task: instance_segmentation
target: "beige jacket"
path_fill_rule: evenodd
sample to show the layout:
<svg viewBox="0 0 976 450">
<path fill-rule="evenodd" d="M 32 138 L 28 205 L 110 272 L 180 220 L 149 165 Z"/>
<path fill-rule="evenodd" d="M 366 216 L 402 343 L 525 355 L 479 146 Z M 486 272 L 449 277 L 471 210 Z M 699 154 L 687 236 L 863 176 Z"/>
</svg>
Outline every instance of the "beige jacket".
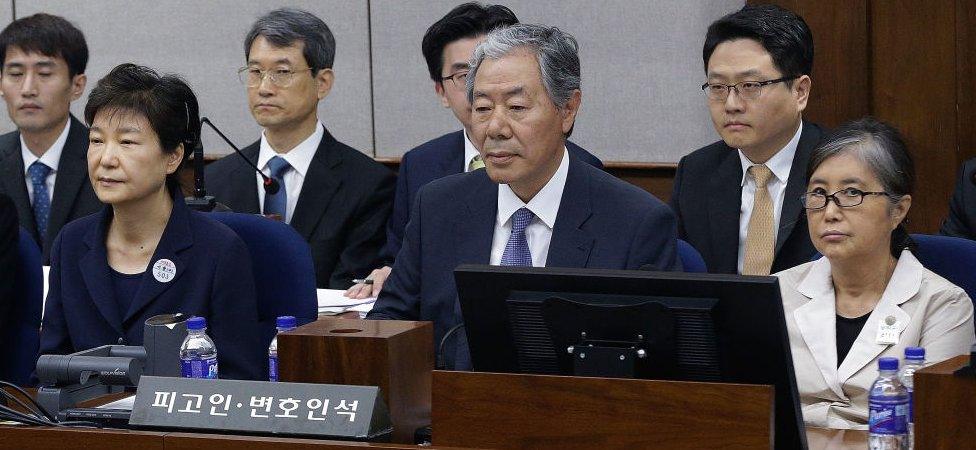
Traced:
<svg viewBox="0 0 976 450">
<path fill-rule="evenodd" d="M 887 287 L 843 362 L 837 365 L 835 299 L 828 258 L 823 258 L 778 273 L 802 410 L 806 425 L 832 428 L 865 429 L 868 416 L 868 392 L 878 373 L 877 360 L 884 355 L 903 359 L 905 346 L 920 346 L 926 348 L 926 361 L 930 364 L 969 352 L 974 340 L 973 303 L 962 289 L 923 267 L 909 251 L 903 251 Z M 898 343 L 893 345 L 880 343 L 876 340 L 880 324 L 888 317 L 894 317 L 898 331 Z"/>
</svg>

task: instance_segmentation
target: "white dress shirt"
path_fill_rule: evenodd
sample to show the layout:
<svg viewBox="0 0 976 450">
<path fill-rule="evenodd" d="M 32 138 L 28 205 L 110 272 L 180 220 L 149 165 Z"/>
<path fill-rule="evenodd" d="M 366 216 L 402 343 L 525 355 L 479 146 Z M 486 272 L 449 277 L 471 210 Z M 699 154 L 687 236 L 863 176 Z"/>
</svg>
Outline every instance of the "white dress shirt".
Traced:
<svg viewBox="0 0 976 450">
<path fill-rule="evenodd" d="M 33 163 L 39 160 L 51 169 L 45 181 L 47 188 L 48 197 L 49 204 L 53 199 L 54 189 L 59 161 L 70 129 L 71 121 L 68 120 L 63 130 L 55 142 L 39 158 L 29 150 L 22 134 L 20 136 L 21 149 L 24 166 L 24 174 L 25 182 L 30 202 L 33 204 L 34 198 L 34 192 L 33 187 L 28 170 Z"/>
<path fill-rule="evenodd" d="M 285 222 L 289 224 L 293 216 L 302 187 L 311 162 L 317 150 L 324 135 L 324 126 L 318 122 L 315 130 L 309 137 L 290 150 L 284 153 L 277 153 L 269 144 L 264 132 L 262 133 L 257 164 L 265 175 L 271 175 L 268 163 L 274 156 L 278 156 L 286 160 L 292 168 L 286 171 L 283 177 L 285 191 L 287 195 Z M 262 177 L 255 173 L 258 188 L 259 208 L 263 209 L 265 194 Z"/>
<path fill-rule="evenodd" d="M 470 171 L 471 163 L 480 153 L 470 140 L 467 134 L 467 130 L 462 129 L 462 134 L 464 138 L 464 165 L 463 169 L 465 173 Z"/>
<path fill-rule="evenodd" d="M 769 160 L 764 163 L 771 171 L 773 175 L 767 183 L 767 188 L 773 205 L 774 223 L 773 238 L 775 243 L 783 207 L 784 197 L 792 165 L 802 130 L 802 122 L 791 140 Z M 738 150 L 743 176 L 741 183 L 742 188 L 741 193 L 738 249 L 737 260 L 737 270 L 740 274 L 743 269 L 748 228 L 752 212 L 756 190 L 756 182 L 747 172 L 748 168 L 755 164 L 747 158 L 742 151 Z M 788 201 L 800 201 L 797 199 L 784 199 Z"/>
<path fill-rule="evenodd" d="M 567 178 L 569 159 L 568 151 L 564 148 L 561 163 L 552 177 L 542 189 L 526 204 L 505 184 L 499 184 L 497 216 L 491 249 L 490 264 L 499 266 L 511 233 L 513 214 L 522 207 L 528 208 L 534 215 L 525 232 L 532 259 L 533 267 L 545 267 L 553 230 Z"/>
</svg>

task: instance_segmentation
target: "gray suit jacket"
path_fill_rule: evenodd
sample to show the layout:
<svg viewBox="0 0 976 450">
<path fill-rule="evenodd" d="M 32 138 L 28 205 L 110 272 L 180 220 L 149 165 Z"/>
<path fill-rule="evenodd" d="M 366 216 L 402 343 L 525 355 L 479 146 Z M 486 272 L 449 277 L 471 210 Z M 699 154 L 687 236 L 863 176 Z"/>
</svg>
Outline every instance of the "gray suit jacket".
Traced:
<svg viewBox="0 0 976 450">
<path fill-rule="evenodd" d="M 26 185 L 20 139 L 20 132 L 16 131 L 0 136 L 0 192 L 10 197 L 16 206 L 20 225 L 29 231 L 42 248 L 45 265 L 49 263 L 51 246 L 63 226 L 70 221 L 98 212 L 104 206 L 97 198 L 89 181 L 87 171 L 88 128 L 72 116 L 69 134 L 60 158 L 52 200 L 46 235 L 40 236 L 36 224 Z"/>
</svg>

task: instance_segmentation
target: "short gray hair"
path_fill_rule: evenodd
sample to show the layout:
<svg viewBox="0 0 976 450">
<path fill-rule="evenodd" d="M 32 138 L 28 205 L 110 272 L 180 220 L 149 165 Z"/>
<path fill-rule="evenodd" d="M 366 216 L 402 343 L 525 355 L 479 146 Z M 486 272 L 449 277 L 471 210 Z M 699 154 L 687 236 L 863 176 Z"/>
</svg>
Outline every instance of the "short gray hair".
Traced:
<svg viewBox="0 0 976 450">
<path fill-rule="evenodd" d="M 303 55 L 309 68 L 313 69 L 313 76 L 321 69 L 332 68 L 334 60 L 336 45 L 334 36 L 328 27 L 321 19 L 309 12 L 294 8 L 281 8 L 272 11 L 257 19 L 246 36 L 244 47 L 245 59 L 249 59 L 249 53 L 253 42 L 258 36 L 262 36 L 275 46 L 280 47 L 288 47 L 298 40 L 304 43 Z"/>
<path fill-rule="evenodd" d="M 466 82 L 467 97 L 470 103 L 474 100 L 474 80 L 481 63 L 486 59 L 497 60 L 519 49 L 526 49 L 534 53 L 538 62 L 543 84 L 551 101 L 558 107 L 564 107 L 574 91 L 580 89 L 581 83 L 580 61 L 578 55 L 578 43 L 573 36 L 555 27 L 531 24 L 518 24 L 507 27 L 495 29 L 488 34 L 485 40 L 475 49 L 470 65 L 470 69 Z"/>
<path fill-rule="evenodd" d="M 890 205 L 896 204 L 903 196 L 913 194 L 915 183 L 915 171 L 913 161 L 901 133 L 895 127 L 871 117 L 866 117 L 842 125 L 828 136 L 812 151 L 808 167 L 808 180 L 819 166 L 832 157 L 848 153 L 863 162 L 880 182 L 885 192 L 889 194 Z M 890 252 L 897 259 L 904 248 L 914 249 L 916 245 L 911 238 L 903 221 L 891 234 Z"/>
</svg>

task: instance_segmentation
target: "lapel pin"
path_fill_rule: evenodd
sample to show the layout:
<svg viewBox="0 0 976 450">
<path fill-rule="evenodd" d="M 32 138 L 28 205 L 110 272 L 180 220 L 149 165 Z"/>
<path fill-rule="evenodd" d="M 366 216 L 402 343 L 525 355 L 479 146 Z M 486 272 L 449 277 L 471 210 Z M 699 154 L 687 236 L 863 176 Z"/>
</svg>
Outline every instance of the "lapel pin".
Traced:
<svg viewBox="0 0 976 450">
<path fill-rule="evenodd" d="M 153 266 L 153 276 L 158 282 L 165 283 L 170 282 L 176 275 L 176 266 L 170 259 L 159 259 Z"/>
</svg>

